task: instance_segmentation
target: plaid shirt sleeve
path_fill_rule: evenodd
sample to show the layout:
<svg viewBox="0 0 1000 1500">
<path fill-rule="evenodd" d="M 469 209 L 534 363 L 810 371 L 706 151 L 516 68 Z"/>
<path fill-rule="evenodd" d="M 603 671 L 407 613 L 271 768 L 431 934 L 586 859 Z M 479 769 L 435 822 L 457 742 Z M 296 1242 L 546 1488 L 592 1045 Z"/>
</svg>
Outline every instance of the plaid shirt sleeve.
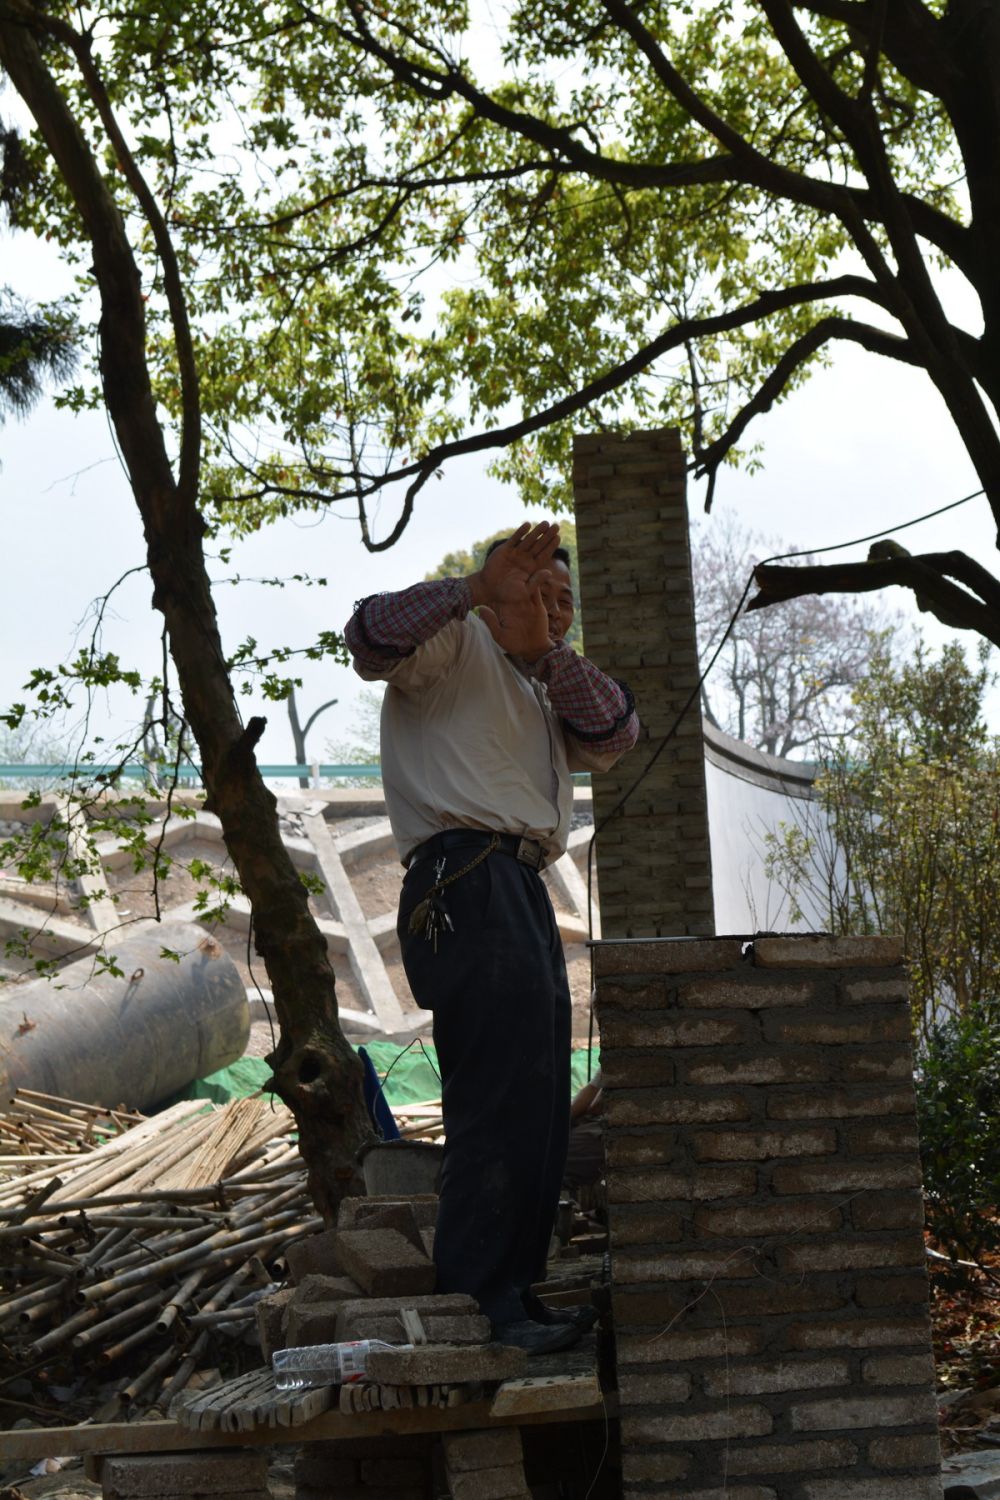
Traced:
<svg viewBox="0 0 1000 1500">
<path fill-rule="evenodd" d="M 463 578 L 448 578 L 419 583 L 399 592 L 372 595 L 358 602 L 345 630 L 345 639 L 357 668 L 379 676 L 397 660 L 410 655 L 421 644 L 435 635 L 452 619 L 465 619 L 471 606 L 471 595 L 468 583 Z"/>
<path fill-rule="evenodd" d="M 588 660 L 561 641 L 534 665 L 534 675 L 545 685 L 551 704 L 562 720 L 564 731 L 578 742 L 604 754 L 619 754 L 633 747 L 638 738 L 639 724 L 632 694 L 627 685 L 607 676 Z"/>
</svg>

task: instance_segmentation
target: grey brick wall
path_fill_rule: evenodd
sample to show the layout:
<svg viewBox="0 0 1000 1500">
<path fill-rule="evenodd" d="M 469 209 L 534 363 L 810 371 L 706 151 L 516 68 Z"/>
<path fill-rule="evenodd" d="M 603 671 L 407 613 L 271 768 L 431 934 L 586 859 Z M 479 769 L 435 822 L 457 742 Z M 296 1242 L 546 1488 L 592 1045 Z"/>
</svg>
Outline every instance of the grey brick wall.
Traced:
<svg viewBox="0 0 1000 1500">
<path fill-rule="evenodd" d="M 607 1173 L 625 1497 L 632 1500 L 939 1500 L 942 1495 L 928 1310 L 906 977 L 894 939 L 761 938 L 745 953 L 740 939 L 603 943 L 594 952 L 606 1097 Z"/>
<path fill-rule="evenodd" d="M 684 456 L 676 429 L 617 436 L 581 435 L 574 443 L 574 485 L 583 627 L 587 654 L 603 669 L 628 682 L 635 695 L 643 727 L 639 745 L 610 773 L 594 778 L 594 808 L 598 825 L 636 778 L 660 738 L 667 733 L 696 684 L 698 672 L 692 596 Z M 597 838 L 597 864 L 603 934 L 609 936 L 710 935 L 714 929 L 709 842 L 700 708 L 697 703 L 638 790 Z"/>
</svg>

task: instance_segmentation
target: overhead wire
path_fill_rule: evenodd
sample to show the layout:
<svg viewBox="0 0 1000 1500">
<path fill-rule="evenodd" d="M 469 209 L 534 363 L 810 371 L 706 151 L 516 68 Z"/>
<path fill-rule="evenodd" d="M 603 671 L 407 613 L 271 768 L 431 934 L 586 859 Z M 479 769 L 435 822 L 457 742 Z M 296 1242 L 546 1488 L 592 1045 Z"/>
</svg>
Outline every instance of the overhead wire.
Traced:
<svg viewBox="0 0 1000 1500">
<path fill-rule="evenodd" d="M 591 994 L 588 1033 L 588 1082 L 592 1075 L 593 1062 L 594 998 L 594 930 L 593 863 L 597 836 L 625 806 L 649 774 L 700 696 L 703 687 L 730 636 L 743 609 L 759 567 L 795 558 L 822 556 L 881 539 L 951 511 L 984 494 L 984 489 L 980 488 L 964 497 L 904 522 L 864 536 L 814 549 L 798 549 L 770 556 L 754 564 L 735 608 L 707 664 L 702 670 L 694 687 L 666 733 L 660 738 L 645 765 L 633 782 L 599 822 L 595 819 L 594 829 L 587 846 L 587 896 L 588 940 L 591 956 Z"/>
</svg>

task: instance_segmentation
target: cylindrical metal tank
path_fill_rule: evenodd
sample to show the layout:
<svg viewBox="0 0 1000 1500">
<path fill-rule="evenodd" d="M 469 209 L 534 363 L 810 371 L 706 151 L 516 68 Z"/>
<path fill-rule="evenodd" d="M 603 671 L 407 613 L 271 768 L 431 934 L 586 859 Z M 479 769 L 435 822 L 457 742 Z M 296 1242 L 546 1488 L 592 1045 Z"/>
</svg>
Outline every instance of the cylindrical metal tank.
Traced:
<svg viewBox="0 0 1000 1500">
<path fill-rule="evenodd" d="M 250 1023 L 245 987 L 233 962 L 217 940 L 196 923 L 144 922 L 108 941 L 107 948 L 124 977 L 96 971 L 92 955 L 61 969 L 53 979 L 0 985 L 0 1113 L 18 1086 L 88 1103 L 146 1109 L 200 1078 L 237 1060 L 245 1051 Z M 160 956 L 164 948 L 178 955 L 179 961 Z"/>
</svg>

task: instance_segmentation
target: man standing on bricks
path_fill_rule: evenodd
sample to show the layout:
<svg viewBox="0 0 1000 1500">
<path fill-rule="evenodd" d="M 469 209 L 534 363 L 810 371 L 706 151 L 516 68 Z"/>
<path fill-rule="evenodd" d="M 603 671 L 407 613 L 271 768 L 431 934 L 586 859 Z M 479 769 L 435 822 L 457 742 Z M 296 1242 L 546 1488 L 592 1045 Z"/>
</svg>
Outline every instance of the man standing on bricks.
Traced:
<svg viewBox="0 0 1000 1500">
<path fill-rule="evenodd" d="M 494 1338 L 540 1354 L 571 1346 L 587 1325 L 586 1315 L 549 1311 L 530 1290 L 542 1278 L 558 1203 L 569 1129 L 571 1005 L 562 947 L 541 869 L 565 851 L 572 813 L 572 770 L 607 770 L 637 741 L 638 725 L 631 693 L 564 643 L 575 610 L 567 552 L 560 548 L 557 524 L 524 525 L 490 550 L 481 570 L 467 577 L 420 583 L 395 594 L 372 595 L 357 606 L 345 632 L 356 670 L 366 680 L 387 682 L 381 721 L 381 761 L 387 808 L 401 860 L 406 867 L 397 925 L 406 976 L 417 1004 L 433 1012 L 433 1034 L 441 1071 L 445 1148 L 435 1249 L 438 1291 L 470 1293 L 492 1322 Z"/>
</svg>

